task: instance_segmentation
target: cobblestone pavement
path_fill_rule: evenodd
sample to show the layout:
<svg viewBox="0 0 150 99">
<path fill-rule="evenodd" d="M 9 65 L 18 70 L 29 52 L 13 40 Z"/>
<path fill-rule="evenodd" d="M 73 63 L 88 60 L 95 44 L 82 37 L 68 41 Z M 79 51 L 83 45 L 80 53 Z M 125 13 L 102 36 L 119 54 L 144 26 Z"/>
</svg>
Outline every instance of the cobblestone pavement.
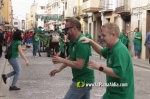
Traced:
<svg viewBox="0 0 150 99">
<path fill-rule="evenodd" d="M 30 65 L 29 67 L 25 66 L 25 62 L 21 59 L 19 59 L 20 63 L 22 67 L 22 73 L 18 82 L 18 87 L 22 87 L 20 91 L 8 91 L 9 86 L 8 84 L 6 85 L 2 84 L 2 86 L 4 90 L 3 93 L 6 95 L 1 96 L 0 99 L 62 99 L 69 88 L 69 85 L 70 87 L 72 77 L 71 70 L 70 68 L 65 68 L 64 70 L 52 77 L 49 76 L 49 72 L 53 69 L 58 67 L 61 65 L 55 65 L 51 62 L 52 58 L 48 57 L 46 57 L 46 53 L 42 53 L 42 57 L 38 57 L 34 58 L 32 55 L 31 50 L 27 50 L 29 51 L 26 53 L 27 58 L 29 59 Z M 150 82 L 149 84 L 150 78 L 150 72 L 149 70 L 136 67 L 134 67 L 135 77 L 135 91 L 136 95 L 135 99 L 147 99 L 149 96 L 150 98 Z M 91 99 L 100 99 L 100 98 L 103 94 L 105 91 L 105 87 L 93 87 L 93 88 L 91 92 Z M 103 82 L 104 84 L 105 80 L 105 74 L 95 71 L 95 72 L 96 83 Z M 94 55 L 91 59 L 97 61 L 99 61 L 105 64 L 105 59 L 99 60 L 99 57 Z M 12 78 L 7 81 L 10 82 L 11 82 Z M 8 63 L 8 67 L 10 66 Z M 7 70 L 10 71 L 10 69 Z"/>
</svg>

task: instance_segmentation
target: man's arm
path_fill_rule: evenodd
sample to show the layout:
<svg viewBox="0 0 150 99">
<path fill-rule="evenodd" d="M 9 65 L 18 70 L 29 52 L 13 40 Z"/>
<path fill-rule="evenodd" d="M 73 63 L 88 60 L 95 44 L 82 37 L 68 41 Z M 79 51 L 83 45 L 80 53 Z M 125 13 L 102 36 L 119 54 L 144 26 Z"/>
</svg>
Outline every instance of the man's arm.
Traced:
<svg viewBox="0 0 150 99">
<path fill-rule="evenodd" d="M 103 67 L 103 71 L 101 71 L 108 75 L 112 77 L 119 78 L 121 78 L 117 75 L 116 75 L 112 68 L 110 68 L 106 66 L 100 66 Z"/>
<path fill-rule="evenodd" d="M 92 40 L 91 39 L 90 44 L 95 51 L 99 54 L 102 55 L 101 50 L 104 48 L 98 44 Z"/>
<path fill-rule="evenodd" d="M 76 61 L 66 60 L 67 59 L 62 59 L 62 63 L 63 63 L 67 66 L 78 69 L 82 69 L 84 67 L 85 59 L 81 59 L 77 58 Z"/>
</svg>

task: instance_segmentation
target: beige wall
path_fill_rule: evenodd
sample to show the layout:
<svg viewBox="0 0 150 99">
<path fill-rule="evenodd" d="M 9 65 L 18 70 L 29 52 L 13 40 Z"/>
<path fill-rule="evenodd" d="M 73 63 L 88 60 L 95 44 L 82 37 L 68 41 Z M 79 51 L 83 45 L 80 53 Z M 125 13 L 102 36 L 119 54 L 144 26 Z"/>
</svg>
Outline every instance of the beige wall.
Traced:
<svg viewBox="0 0 150 99">
<path fill-rule="evenodd" d="M 12 25 L 12 15 L 13 17 L 12 10 L 12 2 L 9 0 L 3 0 L 4 2 L 4 7 L 2 9 L 2 16 L 4 17 L 4 21 L 9 22 L 10 25 Z"/>
</svg>

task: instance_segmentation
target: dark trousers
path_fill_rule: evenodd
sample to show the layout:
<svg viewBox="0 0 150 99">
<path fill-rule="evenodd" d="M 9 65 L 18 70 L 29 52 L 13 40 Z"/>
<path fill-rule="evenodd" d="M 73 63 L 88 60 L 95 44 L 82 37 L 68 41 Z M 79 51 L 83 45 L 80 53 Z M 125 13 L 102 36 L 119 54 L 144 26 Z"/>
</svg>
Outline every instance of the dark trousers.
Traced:
<svg viewBox="0 0 150 99">
<path fill-rule="evenodd" d="M 2 44 L 0 42 L 0 58 L 2 55 Z"/>
<path fill-rule="evenodd" d="M 65 57 L 65 52 L 61 52 L 60 55 L 60 57 L 65 58 L 66 56 Z"/>
<path fill-rule="evenodd" d="M 150 47 L 148 47 L 149 53 L 149 65 L 150 63 Z"/>
<path fill-rule="evenodd" d="M 67 58 L 69 55 L 69 42 L 67 42 L 66 45 L 67 48 L 66 49 Z"/>
</svg>

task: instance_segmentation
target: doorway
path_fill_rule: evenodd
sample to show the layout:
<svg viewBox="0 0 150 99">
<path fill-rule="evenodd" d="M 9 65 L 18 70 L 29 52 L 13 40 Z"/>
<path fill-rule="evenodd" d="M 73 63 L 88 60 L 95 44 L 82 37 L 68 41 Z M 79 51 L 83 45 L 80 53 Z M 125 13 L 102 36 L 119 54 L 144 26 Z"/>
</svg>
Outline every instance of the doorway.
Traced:
<svg viewBox="0 0 150 99">
<path fill-rule="evenodd" d="M 146 19 L 146 35 L 150 30 L 150 10 L 147 10 L 146 16 L 147 14 Z M 149 58 L 149 52 L 147 47 L 145 52 L 147 53 L 145 54 L 146 56 L 145 55 L 146 59 Z M 144 41 L 145 41 L 145 40 L 144 39 Z"/>
</svg>

